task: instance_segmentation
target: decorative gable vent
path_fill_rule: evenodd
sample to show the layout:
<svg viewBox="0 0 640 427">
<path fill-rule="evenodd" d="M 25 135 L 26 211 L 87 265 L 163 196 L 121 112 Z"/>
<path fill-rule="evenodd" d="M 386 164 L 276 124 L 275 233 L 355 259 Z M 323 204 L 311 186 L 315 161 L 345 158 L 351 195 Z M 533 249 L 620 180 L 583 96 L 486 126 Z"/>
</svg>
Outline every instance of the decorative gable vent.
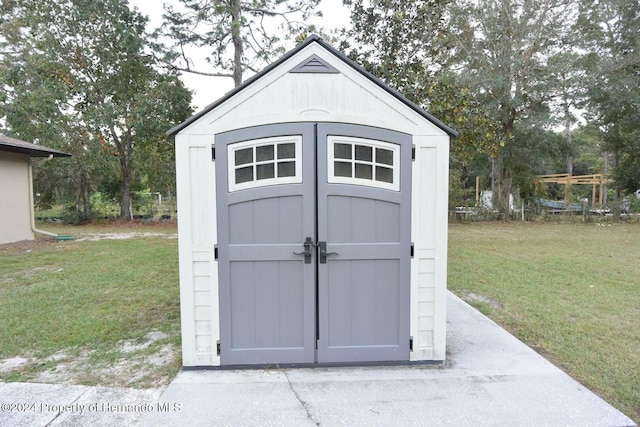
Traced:
<svg viewBox="0 0 640 427">
<path fill-rule="evenodd" d="M 339 71 L 315 54 L 312 55 L 290 71 L 292 73 L 299 73 L 334 74 L 338 74 Z"/>
</svg>

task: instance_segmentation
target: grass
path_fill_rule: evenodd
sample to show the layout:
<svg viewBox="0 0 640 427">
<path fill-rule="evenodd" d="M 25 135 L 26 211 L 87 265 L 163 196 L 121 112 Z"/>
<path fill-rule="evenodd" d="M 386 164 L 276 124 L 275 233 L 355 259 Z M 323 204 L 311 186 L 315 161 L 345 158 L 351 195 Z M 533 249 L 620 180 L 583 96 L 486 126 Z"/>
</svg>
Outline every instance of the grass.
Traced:
<svg viewBox="0 0 640 427">
<path fill-rule="evenodd" d="M 588 224 L 483 223 L 468 225 L 451 225 L 449 233 L 449 288 L 472 304 L 634 420 L 640 422 L 640 224 L 614 224 L 607 226 Z"/>
<path fill-rule="evenodd" d="M 146 226 L 134 225 L 120 226 L 115 229 L 113 225 L 94 225 L 90 227 L 53 226 L 49 224 L 38 224 L 41 228 L 82 238 L 88 234 L 113 232 L 164 233 L 156 237 L 140 237 L 125 240 L 71 241 L 54 242 L 50 238 L 0 247 L 0 325 L 0 360 L 19 356 L 33 358 L 34 362 L 18 370 L 0 373 L 0 380 L 32 380 L 44 370 L 57 368 L 49 358 L 63 351 L 62 361 L 82 354 L 93 363 L 109 363 L 122 356 L 121 345 L 128 340 L 139 340 L 152 331 L 164 332 L 167 338 L 154 345 L 169 343 L 179 347 L 179 297 L 177 247 L 177 238 L 167 238 L 166 233 L 175 233 L 175 222 L 173 226 L 161 225 Z M 86 375 L 80 382 L 90 384 L 102 381 L 99 376 Z M 180 365 L 179 360 L 172 365 L 176 370 Z"/>
</svg>

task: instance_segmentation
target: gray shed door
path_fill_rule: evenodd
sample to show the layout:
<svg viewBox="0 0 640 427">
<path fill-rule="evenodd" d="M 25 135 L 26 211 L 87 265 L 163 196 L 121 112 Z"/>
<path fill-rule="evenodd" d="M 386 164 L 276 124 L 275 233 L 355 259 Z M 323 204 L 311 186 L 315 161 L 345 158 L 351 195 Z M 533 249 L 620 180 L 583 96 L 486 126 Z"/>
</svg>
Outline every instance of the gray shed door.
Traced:
<svg viewBox="0 0 640 427">
<path fill-rule="evenodd" d="M 409 359 L 410 215 L 411 137 L 406 134 L 362 126 L 328 123 L 293 123 L 248 128 L 216 135 L 215 143 L 216 163 L 220 308 L 220 350 L 222 365 L 289 363 L 394 361 Z"/>
</svg>

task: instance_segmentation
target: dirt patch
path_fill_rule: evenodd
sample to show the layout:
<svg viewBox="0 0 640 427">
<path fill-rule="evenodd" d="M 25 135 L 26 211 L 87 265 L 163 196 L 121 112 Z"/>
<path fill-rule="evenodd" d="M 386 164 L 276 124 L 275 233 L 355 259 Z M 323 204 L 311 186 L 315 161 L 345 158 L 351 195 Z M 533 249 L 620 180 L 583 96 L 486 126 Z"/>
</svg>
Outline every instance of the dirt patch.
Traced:
<svg viewBox="0 0 640 427">
<path fill-rule="evenodd" d="M 464 292 L 459 295 L 462 299 L 469 303 L 478 302 L 486 304 L 494 308 L 498 309 L 502 309 L 503 307 L 501 303 L 497 301 L 479 294 L 471 292 Z"/>
<path fill-rule="evenodd" d="M 153 331 L 141 339 L 121 341 L 113 348 L 105 352 L 83 348 L 71 348 L 60 351 L 48 357 L 40 358 L 33 356 L 21 356 L 0 360 L 0 379 L 26 381 L 40 383 L 71 385 L 75 384 L 88 385 L 97 385 L 113 387 L 153 388 L 167 386 L 180 366 L 179 349 L 174 336 L 158 331 Z"/>
<path fill-rule="evenodd" d="M 3 360 L 0 361 L 0 374 L 10 373 L 12 370 L 19 369 L 29 363 L 29 359 L 17 356 L 15 357 Z"/>
<path fill-rule="evenodd" d="M 78 241 L 88 241 L 111 240 L 124 240 L 143 237 L 162 237 L 168 239 L 177 239 L 177 234 L 172 234 L 152 232 L 127 232 L 125 233 L 95 233 L 80 237 L 75 240 Z"/>
<path fill-rule="evenodd" d="M 0 244 L 0 253 L 28 253 L 37 248 L 45 247 L 50 246 L 54 246 L 61 243 L 51 238 L 40 238 L 35 240 L 29 240 L 17 242 L 12 243 Z"/>
</svg>

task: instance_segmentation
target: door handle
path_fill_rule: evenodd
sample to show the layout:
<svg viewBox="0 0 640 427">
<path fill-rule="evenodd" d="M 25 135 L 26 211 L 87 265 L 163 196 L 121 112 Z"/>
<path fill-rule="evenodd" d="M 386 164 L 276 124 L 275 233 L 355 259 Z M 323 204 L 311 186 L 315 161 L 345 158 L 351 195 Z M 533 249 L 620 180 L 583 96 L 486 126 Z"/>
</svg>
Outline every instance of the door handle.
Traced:
<svg viewBox="0 0 640 427">
<path fill-rule="evenodd" d="M 340 255 L 336 252 L 327 252 L 326 245 L 327 243 L 323 241 L 319 242 L 318 241 L 319 253 L 319 263 L 321 264 L 325 264 L 327 256 L 334 255 Z"/>
<path fill-rule="evenodd" d="M 310 264 L 311 262 L 312 253 L 314 244 L 313 239 L 310 237 L 306 237 L 305 241 L 303 244 L 305 250 L 302 252 L 293 252 L 294 255 L 304 255 L 305 259 L 304 260 L 305 264 Z"/>
</svg>

